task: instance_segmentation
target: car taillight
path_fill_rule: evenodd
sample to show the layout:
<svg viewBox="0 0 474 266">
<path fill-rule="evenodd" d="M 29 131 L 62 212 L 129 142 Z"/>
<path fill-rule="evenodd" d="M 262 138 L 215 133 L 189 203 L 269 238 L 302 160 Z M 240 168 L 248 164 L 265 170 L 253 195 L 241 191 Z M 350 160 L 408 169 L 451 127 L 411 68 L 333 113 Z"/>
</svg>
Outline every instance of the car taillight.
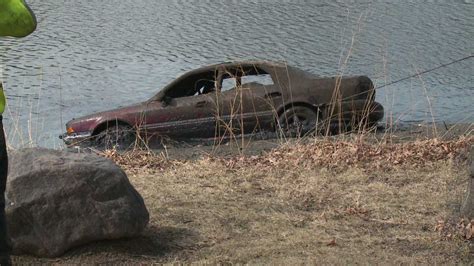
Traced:
<svg viewBox="0 0 474 266">
<path fill-rule="evenodd" d="M 71 127 L 67 127 L 67 134 L 73 134 L 75 132 L 73 128 Z"/>
</svg>

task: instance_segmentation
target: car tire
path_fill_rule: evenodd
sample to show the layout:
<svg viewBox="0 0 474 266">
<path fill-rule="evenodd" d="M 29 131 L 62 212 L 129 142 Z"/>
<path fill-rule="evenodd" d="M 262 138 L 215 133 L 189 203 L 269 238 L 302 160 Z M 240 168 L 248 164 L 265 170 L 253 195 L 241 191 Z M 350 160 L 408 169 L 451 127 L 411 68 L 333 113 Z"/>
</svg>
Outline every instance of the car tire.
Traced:
<svg viewBox="0 0 474 266">
<path fill-rule="evenodd" d="M 318 123 L 321 119 L 319 112 L 305 106 L 295 106 L 285 110 L 279 117 L 278 122 L 277 131 L 281 131 L 285 136 L 294 137 L 299 137 L 311 132 L 318 131 L 322 130 L 316 125 L 322 125 L 322 123 Z"/>
<path fill-rule="evenodd" d="M 127 149 L 135 142 L 136 138 L 134 131 L 130 126 L 124 125 L 114 125 L 116 126 L 111 126 L 97 134 L 95 138 L 96 144 L 99 148 L 108 149 L 118 149 L 123 150 Z"/>
</svg>

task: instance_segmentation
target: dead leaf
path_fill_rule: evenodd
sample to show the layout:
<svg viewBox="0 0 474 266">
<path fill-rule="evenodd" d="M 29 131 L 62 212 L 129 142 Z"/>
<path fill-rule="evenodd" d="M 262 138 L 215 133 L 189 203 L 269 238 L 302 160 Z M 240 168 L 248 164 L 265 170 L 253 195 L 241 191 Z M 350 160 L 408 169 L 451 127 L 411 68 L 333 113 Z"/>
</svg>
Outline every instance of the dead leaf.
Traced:
<svg viewBox="0 0 474 266">
<path fill-rule="evenodd" d="M 326 245 L 329 246 L 337 246 L 336 239 L 334 238 Z"/>
<path fill-rule="evenodd" d="M 472 239 L 474 236 L 474 225 L 472 220 L 471 223 L 469 223 L 466 227 L 466 233 L 465 238 L 468 240 Z"/>
</svg>

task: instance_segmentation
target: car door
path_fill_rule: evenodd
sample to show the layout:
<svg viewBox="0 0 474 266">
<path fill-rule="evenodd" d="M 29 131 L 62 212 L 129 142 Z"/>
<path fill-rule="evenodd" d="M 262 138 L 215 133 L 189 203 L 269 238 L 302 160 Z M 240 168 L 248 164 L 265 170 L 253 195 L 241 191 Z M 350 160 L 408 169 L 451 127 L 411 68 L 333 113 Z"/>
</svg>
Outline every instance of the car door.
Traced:
<svg viewBox="0 0 474 266">
<path fill-rule="evenodd" d="M 236 70 L 225 70 L 219 79 L 220 97 L 218 100 L 219 104 L 219 126 L 221 134 L 229 133 L 240 134 L 250 133 L 264 129 L 269 129 L 272 125 L 275 112 L 274 107 L 274 97 L 278 97 L 282 94 L 276 90 L 271 76 L 262 71 L 256 73 L 254 66 Z"/>
<path fill-rule="evenodd" d="M 168 100 L 168 102 L 158 101 L 150 102 L 147 106 L 144 116 L 145 124 L 141 128 L 147 134 L 164 136 L 176 139 L 184 139 L 210 137 L 215 136 L 215 96 L 212 94 L 206 94 L 183 97 Z"/>
</svg>

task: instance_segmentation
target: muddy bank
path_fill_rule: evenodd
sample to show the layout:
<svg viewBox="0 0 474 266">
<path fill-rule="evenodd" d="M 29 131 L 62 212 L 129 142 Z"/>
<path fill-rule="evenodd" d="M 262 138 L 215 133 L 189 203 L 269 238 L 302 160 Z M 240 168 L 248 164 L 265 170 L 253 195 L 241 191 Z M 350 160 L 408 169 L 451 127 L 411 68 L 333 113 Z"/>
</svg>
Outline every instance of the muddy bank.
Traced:
<svg viewBox="0 0 474 266">
<path fill-rule="evenodd" d="M 215 139 L 183 141 L 179 142 L 168 141 L 164 143 L 153 143 L 148 147 L 154 152 L 160 154 L 169 159 L 188 160 L 195 160 L 209 155 L 223 157 L 242 156 L 251 156 L 258 155 L 271 150 L 283 144 L 300 143 L 304 143 L 319 139 L 349 140 L 362 138 L 368 141 L 380 142 L 381 141 L 399 142 L 430 139 L 437 138 L 444 140 L 449 140 L 463 136 L 472 136 L 474 133 L 474 124 L 470 123 L 456 124 L 451 124 L 439 123 L 434 125 L 430 123 L 421 123 L 419 124 L 408 124 L 391 127 L 380 126 L 372 132 L 361 134 L 345 134 L 330 136 L 312 135 L 304 136 L 300 138 L 287 138 L 275 133 L 259 133 L 254 135 L 238 136 L 221 140 Z"/>
</svg>

